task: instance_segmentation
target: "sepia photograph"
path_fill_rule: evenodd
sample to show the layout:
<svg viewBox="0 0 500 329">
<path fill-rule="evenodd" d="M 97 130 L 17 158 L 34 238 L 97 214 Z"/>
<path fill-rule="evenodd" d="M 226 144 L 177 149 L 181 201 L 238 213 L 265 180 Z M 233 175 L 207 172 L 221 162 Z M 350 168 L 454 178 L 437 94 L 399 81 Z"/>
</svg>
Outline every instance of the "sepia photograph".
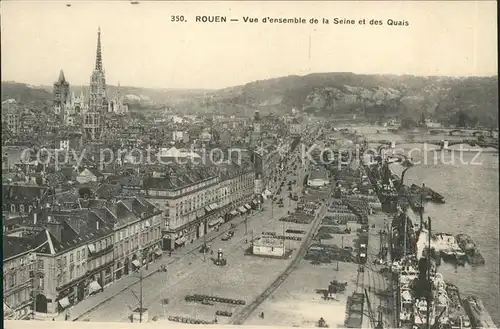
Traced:
<svg viewBox="0 0 500 329">
<path fill-rule="evenodd" d="M 3 318 L 5 328 L 22 329 L 32 325 L 47 328 L 167 326 L 247 326 L 256 327 L 456 329 L 496 328 L 500 325 L 499 276 L 499 185 L 497 1 L 143 1 L 7 0 L 1 2 L 1 116 L 3 263 Z"/>
</svg>

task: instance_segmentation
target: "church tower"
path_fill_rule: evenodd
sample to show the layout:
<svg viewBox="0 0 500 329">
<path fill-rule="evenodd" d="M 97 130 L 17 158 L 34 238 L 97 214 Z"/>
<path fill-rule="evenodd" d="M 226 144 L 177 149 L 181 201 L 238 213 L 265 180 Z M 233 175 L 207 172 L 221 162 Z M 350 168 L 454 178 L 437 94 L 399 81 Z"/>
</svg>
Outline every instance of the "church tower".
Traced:
<svg viewBox="0 0 500 329">
<path fill-rule="evenodd" d="M 70 86 L 68 81 L 66 81 L 64 73 L 62 69 L 61 69 L 59 74 L 58 81 L 53 84 L 53 107 L 55 114 L 59 116 L 63 121 L 66 109 L 65 106 L 70 96 Z"/>
<path fill-rule="evenodd" d="M 96 58 L 95 68 L 92 73 L 90 84 L 89 107 L 84 119 L 84 133 L 87 140 L 94 140 L 100 138 L 104 128 L 104 121 L 108 106 L 106 96 L 106 87 L 105 74 L 102 63 L 101 42 L 101 32 L 99 27 L 98 32 Z"/>
</svg>

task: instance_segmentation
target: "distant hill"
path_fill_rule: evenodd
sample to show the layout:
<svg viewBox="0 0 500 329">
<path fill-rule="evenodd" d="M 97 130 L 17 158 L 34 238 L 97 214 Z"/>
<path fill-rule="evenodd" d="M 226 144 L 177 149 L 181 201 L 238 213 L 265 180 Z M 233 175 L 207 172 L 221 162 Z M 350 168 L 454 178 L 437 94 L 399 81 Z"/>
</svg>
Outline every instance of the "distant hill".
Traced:
<svg viewBox="0 0 500 329">
<path fill-rule="evenodd" d="M 292 108 L 321 116 L 356 114 L 377 120 L 383 118 L 407 118 L 418 119 L 423 115 L 443 122 L 456 124 L 459 117 L 471 124 L 479 124 L 485 126 L 498 125 L 498 77 L 469 77 L 465 78 L 382 75 L 363 75 L 342 73 L 318 73 L 301 76 L 296 75 L 257 81 L 238 86 L 216 90 L 198 90 L 158 89 L 131 87 L 123 86 L 119 88 L 121 94 L 126 95 L 127 101 L 133 110 L 158 109 L 168 106 L 182 112 L 215 113 L 242 115 L 252 115 L 257 108 L 263 114 L 273 112 L 277 114 L 290 113 Z M 20 103 L 45 103 L 52 100 L 52 86 L 36 87 L 14 82 L 2 82 L 2 99 L 14 98 Z M 117 91 L 117 86 L 108 86 L 108 96 L 113 97 Z M 72 91 L 79 96 L 82 86 L 72 86 Z M 88 93 L 87 86 L 84 91 Z"/>
<path fill-rule="evenodd" d="M 107 92 L 110 97 L 114 97 L 119 89 L 121 95 L 125 96 L 125 101 L 130 104 L 133 108 L 140 108 L 157 107 L 174 106 L 179 103 L 185 102 L 193 98 L 199 97 L 203 98 L 203 94 L 213 91 L 195 89 L 191 90 L 175 89 L 157 89 L 120 86 L 107 85 Z M 52 93 L 52 86 L 34 86 L 22 83 L 12 82 L 2 82 L 2 101 L 8 99 L 12 98 L 16 99 L 19 103 L 29 105 L 51 104 L 53 98 Z M 89 86 L 75 86 L 71 85 L 71 90 L 76 96 L 80 95 L 83 89 L 85 95 L 88 95 Z"/>
<path fill-rule="evenodd" d="M 350 73 L 318 73 L 304 76 L 289 76 L 252 82 L 241 86 L 226 88 L 210 94 L 209 101 L 199 107 L 224 112 L 242 111 L 241 109 L 258 109 L 263 113 L 271 111 L 278 113 L 290 112 L 292 108 L 319 115 L 329 116 L 337 114 L 355 113 L 378 119 L 382 117 L 410 117 L 417 120 L 421 115 L 450 123 L 457 118 L 459 112 L 464 114 L 483 125 L 498 123 L 498 77 L 476 77 L 464 78 L 403 76 L 387 75 L 361 75 Z"/>
<path fill-rule="evenodd" d="M 2 101 L 9 99 L 15 99 L 18 103 L 31 106 L 41 106 L 50 105 L 52 101 L 53 97 L 51 92 L 47 92 L 44 88 L 37 87 L 21 83 L 13 82 L 1 82 L 1 89 Z"/>
</svg>

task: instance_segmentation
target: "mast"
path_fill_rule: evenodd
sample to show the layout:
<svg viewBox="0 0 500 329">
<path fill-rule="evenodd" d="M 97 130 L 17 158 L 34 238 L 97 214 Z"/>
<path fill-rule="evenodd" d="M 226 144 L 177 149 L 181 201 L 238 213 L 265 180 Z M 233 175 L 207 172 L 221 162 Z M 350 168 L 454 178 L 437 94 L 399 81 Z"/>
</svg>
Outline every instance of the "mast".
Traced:
<svg viewBox="0 0 500 329">
<path fill-rule="evenodd" d="M 404 222 L 404 237 L 403 254 L 403 258 L 405 258 L 407 249 L 407 220 L 406 213 L 402 213 Z"/>
<path fill-rule="evenodd" d="M 428 217 L 428 244 L 427 265 L 427 271 L 426 275 L 428 287 L 427 288 L 427 304 L 426 329 L 430 329 L 430 309 L 432 300 L 431 291 L 432 287 L 430 279 L 431 251 L 430 253 L 431 243 L 431 219 L 432 218 Z"/>
</svg>

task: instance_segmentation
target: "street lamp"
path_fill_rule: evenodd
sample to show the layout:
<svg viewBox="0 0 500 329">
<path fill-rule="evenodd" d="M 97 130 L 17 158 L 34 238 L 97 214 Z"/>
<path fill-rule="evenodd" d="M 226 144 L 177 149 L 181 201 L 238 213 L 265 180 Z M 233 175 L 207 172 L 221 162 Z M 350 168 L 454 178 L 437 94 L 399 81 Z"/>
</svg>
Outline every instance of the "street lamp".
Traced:
<svg viewBox="0 0 500 329">
<path fill-rule="evenodd" d="M 139 276 L 140 290 L 139 297 L 137 296 L 133 290 L 131 290 L 132 293 L 138 301 L 139 303 L 139 322 L 142 323 L 143 311 L 143 269 L 142 271 L 143 265 L 143 257 L 142 248 L 139 248 L 141 251 L 139 271 Z"/>
</svg>

